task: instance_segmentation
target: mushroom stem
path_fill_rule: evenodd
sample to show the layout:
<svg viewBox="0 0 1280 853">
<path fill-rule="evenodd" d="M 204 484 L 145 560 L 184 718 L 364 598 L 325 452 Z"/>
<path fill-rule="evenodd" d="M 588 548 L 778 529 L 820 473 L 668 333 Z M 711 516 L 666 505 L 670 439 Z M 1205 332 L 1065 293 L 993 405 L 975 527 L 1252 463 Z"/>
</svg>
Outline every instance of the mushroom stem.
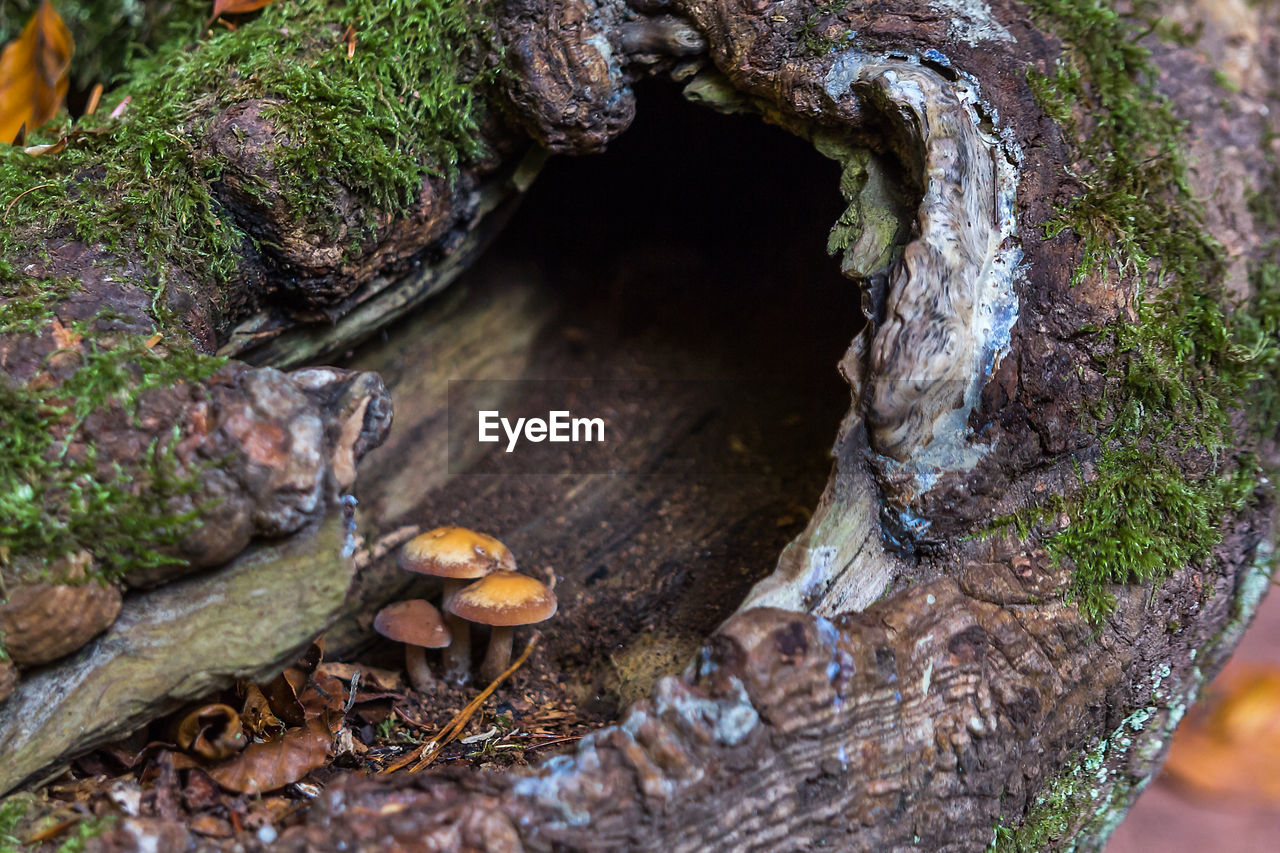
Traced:
<svg viewBox="0 0 1280 853">
<path fill-rule="evenodd" d="M 487 684 L 496 680 L 506 669 L 510 663 L 513 635 L 513 628 L 508 626 L 495 626 L 492 631 L 487 652 L 480 671 L 481 681 Z"/>
<path fill-rule="evenodd" d="M 431 691 L 437 684 L 437 680 L 431 672 L 426 660 L 424 647 L 406 643 L 405 660 L 406 668 L 410 682 L 415 690 L 422 692 Z"/>
<path fill-rule="evenodd" d="M 452 635 L 452 643 L 443 651 L 444 677 L 451 683 L 457 686 L 462 686 L 470 682 L 470 665 L 471 654 L 469 636 L 469 623 L 449 611 L 449 604 L 454 595 L 468 584 L 468 580 L 445 579 L 444 584 L 444 591 L 441 609 L 445 623 Z"/>
</svg>

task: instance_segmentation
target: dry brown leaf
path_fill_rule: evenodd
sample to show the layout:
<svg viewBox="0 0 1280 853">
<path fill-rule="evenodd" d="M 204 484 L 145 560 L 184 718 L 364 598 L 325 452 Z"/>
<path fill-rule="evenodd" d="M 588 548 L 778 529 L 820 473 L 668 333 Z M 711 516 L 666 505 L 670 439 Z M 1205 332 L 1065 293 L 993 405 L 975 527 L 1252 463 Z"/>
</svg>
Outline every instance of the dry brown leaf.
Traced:
<svg viewBox="0 0 1280 853">
<path fill-rule="evenodd" d="M 214 703 L 197 708 L 178 718 L 172 728 L 172 740 L 179 748 L 209 761 L 221 761 L 234 755 L 246 747 L 247 741 L 237 712 L 230 706 Z"/>
<path fill-rule="evenodd" d="M 73 38 L 49 0 L 45 0 L 31 18 L 17 39 L 9 43 L 0 54 L 0 142 L 7 144 L 14 142 L 20 135 L 38 128 L 51 119 L 61 107 L 68 88 L 68 71 L 74 48 Z"/>
<path fill-rule="evenodd" d="M 305 727 L 289 729 L 281 740 L 270 743 L 250 744 L 239 756 L 224 764 L 207 770 L 210 776 L 225 789 L 239 793 L 257 794 L 276 790 L 301 779 L 310 772 L 326 764 L 333 736 L 325 722 L 320 718 L 309 720 Z"/>
<path fill-rule="evenodd" d="M 269 5 L 275 0 L 215 0 L 212 18 L 214 19 L 224 14 L 243 14 L 255 11 Z"/>
<path fill-rule="evenodd" d="M 302 658 L 296 663 L 287 668 L 272 681 L 260 687 L 269 704 L 270 708 L 278 718 L 291 727 L 303 726 L 309 716 L 299 697 L 308 684 L 311 675 L 323 660 L 323 644 L 322 639 L 311 644 Z"/>
<path fill-rule="evenodd" d="M 405 685 L 399 674 L 395 671 L 363 664 L 356 664 L 341 662 L 325 662 L 317 668 L 316 672 L 350 682 L 356 672 L 361 672 L 361 693 L 370 688 L 385 691 L 403 691 Z"/>
<path fill-rule="evenodd" d="M 192 831 L 201 836 L 217 838 L 229 838 L 235 833 L 229 823 L 217 817 L 207 814 L 201 814 L 191 818 L 189 826 Z"/>
<path fill-rule="evenodd" d="M 51 329 L 55 346 L 60 349 L 69 349 L 77 347 L 83 338 L 83 335 L 72 330 L 63 325 L 56 317 L 51 321 Z"/>
<path fill-rule="evenodd" d="M 1205 699 L 1191 710 L 1175 734 L 1165 769 L 1172 779 L 1203 795 L 1280 804 L 1280 666 L 1242 663 L 1230 665 L 1213 683 Z"/>
<path fill-rule="evenodd" d="M 247 731 L 255 740 L 272 741 L 279 739 L 283 734 L 286 727 L 272 711 L 268 701 L 258 686 L 250 684 L 245 689 L 245 695 L 241 717 Z"/>
</svg>

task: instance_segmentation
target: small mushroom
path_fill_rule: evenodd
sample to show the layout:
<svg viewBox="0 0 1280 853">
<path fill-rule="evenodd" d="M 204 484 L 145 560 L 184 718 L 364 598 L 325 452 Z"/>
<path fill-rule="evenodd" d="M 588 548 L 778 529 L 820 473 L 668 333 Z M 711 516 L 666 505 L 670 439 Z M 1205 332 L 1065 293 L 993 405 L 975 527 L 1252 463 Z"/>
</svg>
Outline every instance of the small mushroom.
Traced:
<svg viewBox="0 0 1280 853">
<path fill-rule="evenodd" d="M 405 643 L 405 663 L 411 684 L 417 691 L 430 691 L 437 683 L 426 661 L 425 648 L 443 648 L 449 646 L 451 639 L 451 632 L 442 620 L 440 612 L 429 602 L 418 598 L 390 604 L 379 611 L 375 618 L 374 629 L 383 636 L 395 641 Z"/>
<path fill-rule="evenodd" d="M 445 612 L 445 621 L 453 637 L 453 643 L 444 653 L 445 677 L 453 683 L 462 684 L 469 680 L 470 656 L 469 628 L 466 622 L 451 614 L 449 607 L 450 599 L 469 582 L 500 569 L 515 571 L 516 565 L 512 552 L 498 539 L 465 528 L 449 526 L 435 529 L 417 536 L 404 545 L 399 555 L 399 565 L 407 571 L 439 577 L 444 580 L 444 593 L 441 607 Z"/>
<path fill-rule="evenodd" d="M 511 655 L 513 627 L 545 621 L 555 614 L 557 607 L 556 595 L 548 586 L 533 578 L 510 571 L 495 571 L 453 595 L 448 606 L 451 613 L 468 621 L 493 627 L 489 645 L 480 673 L 483 682 L 492 682 L 507 668 Z"/>
</svg>

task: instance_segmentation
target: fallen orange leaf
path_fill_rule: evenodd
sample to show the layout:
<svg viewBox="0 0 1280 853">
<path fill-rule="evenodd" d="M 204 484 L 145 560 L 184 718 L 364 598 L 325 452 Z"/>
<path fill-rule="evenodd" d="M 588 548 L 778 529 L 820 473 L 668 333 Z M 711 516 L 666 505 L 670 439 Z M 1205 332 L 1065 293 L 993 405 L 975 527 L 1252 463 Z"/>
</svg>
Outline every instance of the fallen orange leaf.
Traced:
<svg viewBox="0 0 1280 853">
<path fill-rule="evenodd" d="M 83 338 L 83 335 L 72 330 L 63 325 L 56 317 L 51 321 L 51 330 L 55 345 L 59 349 L 71 349 L 77 347 Z"/>
<path fill-rule="evenodd" d="M 1191 710 L 1175 734 L 1165 769 L 1172 779 L 1197 793 L 1208 796 L 1280 803 L 1280 667 L 1259 664 L 1232 664 L 1214 681 L 1205 699 Z"/>
<path fill-rule="evenodd" d="M 48 0 L 44 0 L 18 38 L 6 46 L 0 56 L 0 143 L 13 143 L 23 131 L 32 131 L 49 121 L 61 107 L 68 88 L 68 71 L 74 48 L 72 36 L 61 18 Z"/>
<path fill-rule="evenodd" d="M 215 19 L 223 14 L 245 14 L 263 8 L 275 0 L 215 0 L 212 18 Z"/>
</svg>

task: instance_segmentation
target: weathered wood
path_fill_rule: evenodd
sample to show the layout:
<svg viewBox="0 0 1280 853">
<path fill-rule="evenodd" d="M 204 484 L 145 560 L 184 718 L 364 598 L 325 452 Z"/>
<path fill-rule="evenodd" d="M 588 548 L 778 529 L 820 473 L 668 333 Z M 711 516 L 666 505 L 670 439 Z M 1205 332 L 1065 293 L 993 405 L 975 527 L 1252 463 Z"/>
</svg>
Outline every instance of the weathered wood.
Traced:
<svg viewBox="0 0 1280 853">
<path fill-rule="evenodd" d="M 227 567 L 130 596 L 110 630 L 60 664 L 28 673 L 9 697 L 0 716 L 0 790 L 9 791 L 55 763 L 122 736 L 181 705 L 230 686 L 237 679 L 265 681 L 294 659 L 340 613 L 354 568 L 347 549 L 347 523 L 338 511 L 302 534 L 251 548 Z"/>
<path fill-rule="evenodd" d="M 1073 281 L 1083 236 L 1047 227 L 1083 182 L 1077 150 L 1047 111 L 1088 125 L 1083 107 L 1039 102 L 1027 77 L 1051 70 L 1062 46 L 1020 3 L 903 2 L 870 6 L 782 2 L 533 0 L 503 4 L 497 27 L 514 64 L 503 97 L 516 123 L 551 151 L 598 151 L 632 120 L 634 75 L 669 70 L 705 103 L 776 122 L 842 162 L 849 222 L 863 229 L 847 241 L 844 268 L 865 281 L 868 322 L 841 364 L 854 403 L 837 434 L 834 470 L 811 523 L 785 550 L 773 576 L 758 563 L 731 577 L 700 552 L 732 523 L 762 530 L 779 494 L 741 490 L 668 526 L 660 518 L 670 483 L 634 487 L 597 478 L 510 486 L 450 471 L 443 430 L 449 378 L 539 376 L 538 369 L 572 364 L 546 333 L 563 321 L 544 283 L 513 281 L 449 295 L 395 331 L 409 339 L 362 351 L 357 363 L 383 371 L 401 399 L 401 433 L 366 466 L 367 539 L 450 520 L 494 530 L 565 579 L 565 615 L 593 618 L 597 638 L 641 629 L 709 566 L 721 600 L 697 616 L 717 621 L 747 597 L 681 676 L 664 679 L 614 725 L 527 775 L 442 772 L 377 781 L 344 778 L 320 797 L 311 822 L 287 833 L 286 849 L 555 849 L 985 849 L 998 827 L 1031 829 L 1055 808 L 1038 846 L 1096 849 L 1160 762 L 1168 732 L 1234 643 L 1267 585 L 1274 507 L 1264 488 L 1227 503 L 1213 523 L 1223 539 L 1206 559 L 1187 559 L 1161 586 L 1114 586 L 1115 613 L 1092 626 L 1062 596 L 1072 569 L 1049 553 L 1053 537 L 1080 520 L 1065 509 L 1022 531 L 991 527 L 995 520 L 1091 482 L 1107 448 L 1086 413 L 1116 387 L 1107 369 L 1127 352 L 1119 341 L 1085 331 L 1133 319 L 1149 281 L 1127 269 Z M 303 245 L 314 233 L 281 215 L 273 186 L 256 195 L 237 188 L 278 140 L 257 102 L 231 106 L 200 145 L 230 156 L 229 213 L 282 240 L 269 259 L 248 250 L 217 319 L 208 289 L 181 285 L 190 332 L 205 348 L 263 307 L 264 290 L 299 300 L 246 330 L 270 331 L 360 306 L 367 283 L 373 312 L 349 326 L 362 336 L 378 318 L 379 271 L 404 271 L 421 251 L 475 224 L 461 188 L 497 170 L 499 157 L 475 164 L 450 188 L 433 175 L 401 220 L 380 211 L 375 235 L 348 261 L 336 245 Z M 1150 40 L 1181 116 L 1190 120 L 1188 183 L 1206 206 L 1202 224 L 1230 249 L 1221 284 L 1228 294 L 1251 295 L 1248 267 L 1277 226 L 1250 206 L 1246 177 L 1267 174 L 1276 95 L 1248 66 L 1275 67 L 1275 21 L 1246 6 L 1203 3 L 1178 13 L 1204 24 L 1203 54 Z M 1239 448 L 1174 450 L 1148 437 L 1142 447 L 1192 483 L 1244 464 L 1247 450 L 1274 465 L 1273 437 L 1233 414 Z M 386 557 L 369 564 L 334 635 L 342 647 L 361 641 L 361 613 L 400 587 Z M 653 451 L 671 447 L 708 400 L 664 397 L 659 418 L 634 407 Z M 612 687 L 621 697 L 695 648 L 698 619 L 679 616 L 655 666 Z M 548 649 L 580 667 L 580 686 L 600 687 L 599 664 L 576 660 L 568 631 Z M 348 331 L 300 334 L 295 352 L 330 352 Z M 484 128 L 500 152 L 516 151 L 514 127 Z M 586 594 L 599 568 L 622 569 L 596 598 Z M 675 486 L 675 500 L 686 510 L 707 496 Z M 92 276 L 79 248 L 61 271 Z M 413 298 L 391 286 L 388 311 Z M 593 357 L 601 373 L 625 364 L 619 359 Z M 1231 74 L 1232 92 L 1214 83 L 1213 70 Z M 359 220 L 344 196 L 343 225 Z M 291 341 L 271 353 L 290 359 Z"/>
<path fill-rule="evenodd" d="M 957 395 L 1000 451 L 953 468 L 934 463 L 937 480 L 924 489 L 904 483 L 872 452 L 884 417 L 863 394 L 877 382 L 869 334 L 854 344 L 844 364 L 856 402 L 838 437 L 836 471 L 812 525 L 681 678 L 665 679 L 614 726 L 528 775 L 434 773 L 375 781 L 345 780 L 322 797 L 312 823 L 288 833 L 286 849 L 319 849 L 337 839 L 360 851 L 412 843 L 416 849 L 574 850 L 810 850 L 984 850 L 998 827 L 1051 817 L 1041 845 L 1097 849 L 1159 763 L 1172 729 L 1207 678 L 1220 666 L 1267 588 L 1274 521 L 1267 497 L 1230 520 L 1212 563 L 1182 567 L 1158 589 L 1115 588 L 1117 611 L 1100 626 L 1091 626 L 1060 598 L 1070 567 L 1053 564 L 1037 536 L 959 539 L 973 521 L 1018 509 L 1036 493 L 1070 490 L 1078 458 L 1096 458 L 1097 446 L 1072 413 L 1102 380 L 1077 338 L 1079 328 L 1112 320 L 1132 296 L 1107 291 L 1097 279 L 1067 287 L 1074 245 L 1036 238 L 1030 224 L 1047 219 L 1062 151 L 1019 81 L 1028 51 L 1049 49 L 1024 18 L 1001 3 L 956 17 L 921 6 L 862 14 L 846 11 L 862 50 L 878 42 L 908 53 L 945 42 L 950 63 L 978 77 L 984 100 L 1015 140 L 1051 140 L 1022 150 L 1018 211 L 1027 277 L 1018 283 L 1018 322 L 996 380 L 978 404 Z M 830 86 L 843 55 L 795 61 L 791 29 L 812 10 L 801 4 L 773 5 L 763 15 L 728 4 L 683 4 L 706 36 L 720 71 L 747 104 L 794 128 L 813 116 L 877 128 L 866 103 Z M 1207 163 L 1225 134 L 1260 169 L 1259 122 L 1201 122 L 1192 129 L 1192 162 Z M 1239 192 L 1214 196 L 1213 222 L 1233 245 L 1257 235 Z M 951 133 L 888 92 L 887 99 L 927 150 L 929 132 Z M 929 521 L 928 554 L 901 549 L 903 510 Z M 1177 90 L 1189 114 L 1218 92 L 1186 84 Z M 1219 180 L 1197 167 L 1191 176 L 1203 196 Z M 943 285 L 917 265 L 925 292 Z M 973 42 L 954 35 L 956 29 L 987 34 Z M 911 458 L 927 457 L 928 430 Z M 1246 294 L 1250 285 L 1237 274 L 1230 286 Z M 1211 33 L 1223 20 L 1204 14 Z M 785 601 L 790 612 L 759 605 Z M 395 814 L 376 817 L 394 799 Z"/>
</svg>

